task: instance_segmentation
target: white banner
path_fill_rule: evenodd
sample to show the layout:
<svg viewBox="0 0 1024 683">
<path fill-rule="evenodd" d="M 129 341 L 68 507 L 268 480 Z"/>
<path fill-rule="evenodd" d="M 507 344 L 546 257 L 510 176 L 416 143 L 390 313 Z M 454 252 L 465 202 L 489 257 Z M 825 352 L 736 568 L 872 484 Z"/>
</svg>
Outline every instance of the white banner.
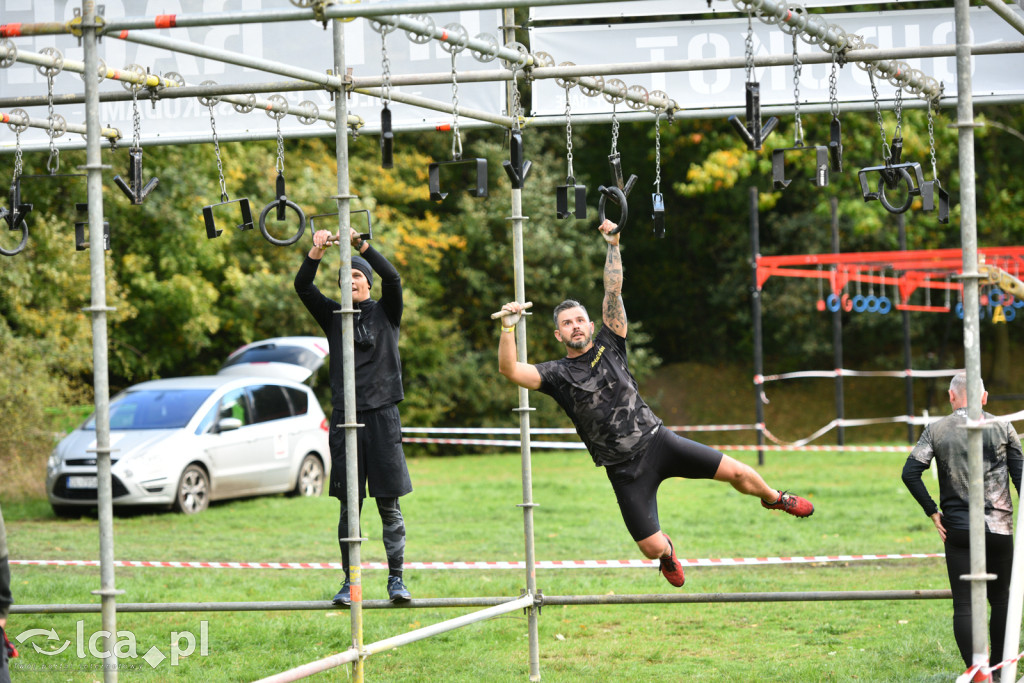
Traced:
<svg viewBox="0 0 1024 683">
<path fill-rule="evenodd" d="M 557 65 L 568 60 L 580 66 L 673 60 L 743 58 L 747 18 L 666 22 L 633 24 L 544 27 L 531 30 L 531 50 L 549 52 Z M 824 15 L 827 21 L 882 48 L 908 48 L 956 44 L 953 8 Z M 620 75 L 626 85 L 664 91 L 685 110 L 744 106 L 746 73 L 744 68 Z M 1024 94 L 1024 53 L 972 57 L 972 85 L 974 96 Z M 759 82 L 761 105 L 794 104 L 793 66 L 789 66 L 756 68 L 754 79 Z M 974 45 L 1021 41 L 1022 35 L 987 8 L 971 8 L 970 23 Z M 799 87 L 801 103 L 829 101 L 830 64 L 803 65 Z M 853 64 L 839 70 L 836 93 L 840 102 L 872 100 L 868 74 Z M 757 20 L 753 22 L 755 56 L 793 54 L 792 37 Z M 537 81 L 533 99 L 533 116 L 564 116 L 565 91 L 552 80 Z M 904 60 L 944 84 L 946 96 L 956 96 L 956 57 Z M 609 113 L 613 107 L 602 97 L 586 97 L 575 87 L 569 92 L 573 114 Z M 880 98 L 892 100 L 896 88 L 876 79 Z M 799 54 L 823 54 L 822 48 L 797 40 Z M 1011 9 L 1024 18 L 1019 6 Z M 624 103 L 617 110 L 627 111 Z"/>
<path fill-rule="evenodd" d="M 641 0 L 628 2 L 589 3 L 584 5 L 569 5 L 547 6 L 531 8 L 530 13 L 531 20 L 540 21 L 657 16 L 701 15 L 712 14 L 728 14 L 746 11 L 737 9 L 731 0 Z M 806 8 L 825 7 L 848 7 L 854 5 L 879 4 L 888 0 L 803 0 L 791 4 L 800 5 Z M 901 0 L 902 5 L 925 0 Z"/>
<path fill-rule="evenodd" d="M 333 67 L 332 30 L 315 21 L 240 24 L 141 31 L 132 32 L 158 35 L 324 73 Z M 111 68 L 121 69 L 135 63 L 159 75 L 172 71 L 182 74 L 188 86 L 211 80 L 224 85 L 294 80 L 286 77 L 105 36 L 99 43 L 99 57 Z M 186 139 L 211 134 L 209 110 L 194 98 L 160 100 L 154 109 L 148 101 L 140 101 L 142 141 Z M 105 0 L 105 18 L 189 14 L 293 8 L 282 0 L 154 0 L 146 2 Z M 422 44 L 412 42 L 404 31 L 388 33 L 386 46 L 392 75 L 446 72 L 452 70 L 451 57 L 435 40 Z M 345 61 L 355 77 L 374 77 L 382 74 L 382 39 L 365 18 L 345 23 Z M 0 0 L 0 24 L 70 21 L 80 0 Z M 47 95 L 47 78 L 33 65 L 20 62 L 0 70 L 0 98 Z M 217 135 L 275 133 L 275 122 L 263 112 L 238 113 L 228 102 L 215 106 Z M 472 11 L 431 15 L 437 27 L 460 23 L 471 38 L 485 32 L 501 43 L 500 10 Z M 459 107 L 501 113 L 504 97 L 504 83 L 458 83 Z M 38 53 L 47 46 L 58 49 L 66 59 L 84 61 L 83 50 L 72 35 L 47 35 L 10 38 L 20 52 Z M 394 128 L 450 123 L 452 115 L 393 102 L 391 108 Z M 133 130 L 131 101 L 100 103 L 100 123 L 121 129 L 124 145 L 131 142 Z M 355 93 L 349 99 L 349 113 L 363 117 L 372 126 L 380 125 L 381 100 Z M 395 92 L 452 103 L 451 84 L 393 88 Z M 333 103 L 325 90 L 280 93 L 294 106 L 305 100 L 313 101 L 321 112 L 333 111 Z M 83 83 L 80 74 L 64 71 L 54 76 L 54 95 L 83 93 Z M 322 131 L 324 136 L 334 134 L 323 119 L 307 127 L 291 115 L 281 120 L 282 133 Z M 501 69 L 501 60 L 479 63 L 466 48 L 455 57 L 458 71 Z M 57 106 L 56 111 L 70 123 L 85 124 L 84 104 Z M 31 128 L 20 135 L 23 144 L 48 140 L 46 130 Z M 15 134 L 6 126 L 0 126 L 0 147 L 13 147 Z M 47 106 L 24 107 L 30 118 L 47 119 Z M 120 83 L 105 80 L 100 91 L 124 91 Z M 256 96 L 264 100 L 274 93 L 261 93 Z"/>
</svg>

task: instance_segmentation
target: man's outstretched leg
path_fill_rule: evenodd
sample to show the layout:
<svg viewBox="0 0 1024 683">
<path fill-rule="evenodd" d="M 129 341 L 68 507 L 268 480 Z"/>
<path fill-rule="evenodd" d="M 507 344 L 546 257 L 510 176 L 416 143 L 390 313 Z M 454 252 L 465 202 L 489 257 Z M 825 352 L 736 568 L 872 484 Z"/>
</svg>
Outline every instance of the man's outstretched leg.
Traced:
<svg viewBox="0 0 1024 683">
<path fill-rule="evenodd" d="M 685 579 L 683 568 L 675 553 L 674 547 L 668 535 L 660 531 L 637 542 L 640 549 L 647 558 L 660 560 L 660 571 L 673 586 L 680 587 L 684 585 Z"/>
<path fill-rule="evenodd" d="M 813 514 L 814 508 L 810 501 L 784 491 L 779 491 L 768 486 L 760 475 L 751 467 L 724 454 L 718 469 L 714 476 L 714 480 L 728 483 L 741 493 L 759 497 L 763 507 L 770 509 L 779 509 L 798 517 L 808 517 Z"/>
</svg>

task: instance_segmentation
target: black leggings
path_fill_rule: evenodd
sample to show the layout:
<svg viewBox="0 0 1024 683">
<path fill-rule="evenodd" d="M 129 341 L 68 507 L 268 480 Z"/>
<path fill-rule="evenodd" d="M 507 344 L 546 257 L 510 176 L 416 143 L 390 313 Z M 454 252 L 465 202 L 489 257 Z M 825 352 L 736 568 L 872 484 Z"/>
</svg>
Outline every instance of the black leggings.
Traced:
<svg viewBox="0 0 1024 683">
<path fill-rule="evenodd" d="M 404 561 L 404 552 L 406 541 L 406 534 L 403 515 L 400 508 L 399 499 L 395 498 L 374 498 L 382 521 L 382 537 L 387 557 L 390 575 L 402 576 Z M 345 500 L 341 500 L 338 528 L 338 536 L 345 576 L 349 577 L 350 564 L 349 555 L 349 543 L 340 539 L 348 537 L 348 513 Z M 360 498 L 360 513 L 364 498 Z"/>
<path fill-rule="evenodd" d="M 704 445 L 679 436 L 662 426 L 644 454 L 618 464 L 606 467 L 606 473 L 613 486 L 625 524 L 634 540 L 638 542 L 660 531 L 660 522 L 658 517 L 657 492 L 661 482 L 672 477 L 695 479 L 712 479 L 717 472 L 724 454 Z"/>
<path fill-rule="evenodd" d="M 972 662 L 971 582 L 960 580 L 960 576 L 971 573 L 970 566 L 969 531 L 958 529 L 947 529 L 945 548 L 947 570 L 953 597 L 953 626 L 955 639 L 965 666 L 970 667 Z M 986 558 L 986 572 L 997 575 L 995 580 L 986 582 L 987 598 L 991 607 L 990 632 L 990 664 L 1002 662 L 1006 617 L 1013 552 L 1013 536 L 986 532 L 985 538 Z M 1017 655 L 1016 651 L 1009 656 Z"/>
</svg>

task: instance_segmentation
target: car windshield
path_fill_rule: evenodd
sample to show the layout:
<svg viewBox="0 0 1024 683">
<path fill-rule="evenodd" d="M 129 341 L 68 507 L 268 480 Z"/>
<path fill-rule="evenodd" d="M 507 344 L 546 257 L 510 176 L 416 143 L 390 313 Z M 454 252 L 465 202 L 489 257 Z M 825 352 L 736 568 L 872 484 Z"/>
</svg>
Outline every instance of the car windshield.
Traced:
<svg viewBox="0 0 1024 683">
<path fill-rule="evenodd" d="M 177 429 L 184 427 L 202 404 L 212 393 L 212 389 L 170 389 L 166 390 L 152 390 L 130 391 L 111 403 L 110 410 L 110 429 L 117 430 Z M 95 415 L 83 426 L 84 430 L 95 430 Z"/>
<path fill-rule="evenodd" d="M 275 362 L 291 364 L 303 367 L 314 372 L 322 363 L 321 357 L 312 351 L 300 346 L 282 345 L 272 343 L 258 346 L 249 349 L 225 362 L 224 368 L 241 363 L 266 363 Z"/>
</svg>

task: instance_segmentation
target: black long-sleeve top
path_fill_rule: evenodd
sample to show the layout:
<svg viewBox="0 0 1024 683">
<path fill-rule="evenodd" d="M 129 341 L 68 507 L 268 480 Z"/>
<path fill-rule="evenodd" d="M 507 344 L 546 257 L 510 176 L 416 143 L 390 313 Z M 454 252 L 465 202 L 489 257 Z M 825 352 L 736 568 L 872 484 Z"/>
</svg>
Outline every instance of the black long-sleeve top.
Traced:
<svg viewBox="0 0 1024 683">
<path fill-rule="evenodd" d="M 7 545 L 6 540 L 6 533 L 2 513 L 0 511 L 0 618 L 6 618 L 8 614 L 10 605 L 13 603 L 13 599 L 10 588 L 10 576 Z M 0 648 L 4 644 L 0 641 Z"/>
<path fill-rule="evenodd" d="M 386 258 L 370 246 L 361 254 L 381 279 L 381 296 L 379 301 L 371 298 L 355 304 L 361 313 L 353 320 L 355 365 L 356 410 L 371 410 L 398 403 L 404 399 L 404 392 L 398 342 L 403 306 L 402 284 L 400 274 Z M 344 409 L 344 379 L 342 357 L 342 316 L 334 314 L 342 305 L 326 296 L 313 284 L 320 262 L 307 255 L 295 277 L 295 290 L 328 338 L 330 354 L 330 380 L 332 391 L 332 406 L 337 409 Z"/>
<path fill-rule="evenodd" d="M 921 479 L 922 473 L 928 469 L 933 458 L 937 464 L 941 509 L 945 528 L 969 530 L 967 435 L 967 409 L 961 408 L 944 418 L 926 427 L 918 442 L 905 463 L 902 474 L 903 481 L 926 514 L 930 516 L 939 510 Z M 985 511 L 986 529 L 992 533 L 1009 535 L 1013 533 L 1012 502 L 1009 484 L 1011 480 L 1019 495 L 1024 461 L 1020 441 L 1012 423 L 996 421 L 993 415 L 984 413 L 985 420 L 992 420 L 983 429 L 983 452 Z"/>
</svg>

